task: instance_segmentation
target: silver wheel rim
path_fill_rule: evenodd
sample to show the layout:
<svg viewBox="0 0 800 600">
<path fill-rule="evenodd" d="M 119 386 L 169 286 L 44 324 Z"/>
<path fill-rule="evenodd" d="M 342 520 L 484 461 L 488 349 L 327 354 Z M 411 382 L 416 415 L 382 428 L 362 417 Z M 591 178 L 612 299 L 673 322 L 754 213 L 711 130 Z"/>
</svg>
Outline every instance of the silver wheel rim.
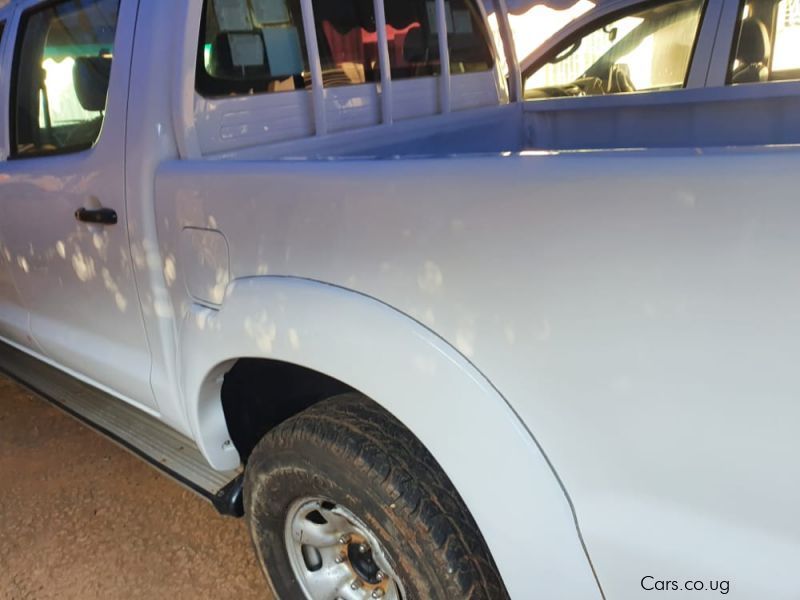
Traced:
<svg viewBox="0 0 800 600">
<path fill-rule="evenodd" d="M 299 586 L 308 600 L 403 600 L 404 594 L 402 584 L 390 565 L 387 554 L 372 531 L 347 508 L 320 498 L 305 498 L 295 502 L 289 509 L 285 527 L 285 543 L 289 560 Z"/>
</svg>

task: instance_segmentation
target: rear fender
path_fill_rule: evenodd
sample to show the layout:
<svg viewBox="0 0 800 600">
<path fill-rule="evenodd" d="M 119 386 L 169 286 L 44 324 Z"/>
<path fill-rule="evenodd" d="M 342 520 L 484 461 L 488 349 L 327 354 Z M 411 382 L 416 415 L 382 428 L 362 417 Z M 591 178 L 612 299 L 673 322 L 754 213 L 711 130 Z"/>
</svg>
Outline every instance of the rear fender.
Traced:
<svg viewBox="0 0 800 600">
<path fill-rule="evenodd" d="M 600 595 L 581 542 L 568 498 L 534 438 L 492 384 L 460 353 L 417 321 L 370 297 L 319 282 L 285 277 L 263 277 L 237 280 L 229 286 L 220 312 L 195 305 L 181 324 L 181 378 L 190 422 L 199 445 L 211 464 L 218 469 L 236 468 L 240 459 L 229 440 L 220 398 L 222 377 L 240 357 L 265 358 L 299 365 L 334 377 L 370 397 L 404 423 L 431 452 L 459 491 L 481 530 L 513 598 L 592 598 Z"/>
</svg>

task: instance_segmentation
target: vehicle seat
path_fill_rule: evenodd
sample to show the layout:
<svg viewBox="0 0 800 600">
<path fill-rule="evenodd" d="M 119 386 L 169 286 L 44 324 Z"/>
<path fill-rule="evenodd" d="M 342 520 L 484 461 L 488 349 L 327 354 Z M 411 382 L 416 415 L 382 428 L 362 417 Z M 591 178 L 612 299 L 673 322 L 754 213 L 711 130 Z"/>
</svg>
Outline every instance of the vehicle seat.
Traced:
<svg viewBox="0 0 800 600">
<path fill-rule="evenodd" d="M 737 84 L 767 81 L 769 76 L 768 64 L 771 45 L 768 30 L 764 23 L 757 18 L 751 17 L 743 20 L 737 49 L 736 60 L 739 64 L 734 70 L 731 77 L 731 83 Z"/>
<path fill-rule="evenodd" d="M 211 59 L 209 67 L 209 71 L 214 77 L 226 79 L 242 80 L 246 79 L 265 83 L 269 78 L 265 44 L 262 34 L 258 31 L 246 31 L 244 32 L 230 32 L 218 34 L 212 44 Z"/>
<path fill-rule="evenodd" d="M 105 109 L 112 63 L 112 59 L 105 57 L 77 57 L 73 69 L 73 81 L 77 98 L 83 109 L 89 112 L 101 112 Z"/>
</svg>

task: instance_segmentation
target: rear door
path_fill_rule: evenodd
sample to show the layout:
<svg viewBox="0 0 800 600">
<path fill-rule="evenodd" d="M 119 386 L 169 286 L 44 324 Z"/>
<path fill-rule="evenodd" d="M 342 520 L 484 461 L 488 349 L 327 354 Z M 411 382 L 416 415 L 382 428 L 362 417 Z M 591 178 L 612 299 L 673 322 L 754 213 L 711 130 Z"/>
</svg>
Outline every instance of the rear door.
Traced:
<svg viewBox="0 0 800 600">
<path fill-rule="evenodd" d="M 31 314 L 30 332 L 48 359 L 142 407 L 156 408 L 149 382 L 150 358 L 135 281 L 126 220 L 124 188 L 124 145 L 130 59 L 138 0 L 29 0 L 20 4 L 15 17 L 13 62 L 4 64 L 11 72 L 9 159 L 0 166 L 0 213 L 4 227 L 4 245 L 12 257 L 15 286 Z"/>
</svg>

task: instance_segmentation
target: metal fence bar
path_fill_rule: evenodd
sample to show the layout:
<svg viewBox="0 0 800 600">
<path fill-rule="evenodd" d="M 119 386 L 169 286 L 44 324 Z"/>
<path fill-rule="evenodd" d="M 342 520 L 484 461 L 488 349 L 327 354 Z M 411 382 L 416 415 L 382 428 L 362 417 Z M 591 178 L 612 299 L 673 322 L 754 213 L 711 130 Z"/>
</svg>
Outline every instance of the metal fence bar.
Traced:
<svg viewBox="0 0 800 600">
<path fill-rule="evenodd" d="M 316 135 L 322 136 L 327 134 L 327 120 L 324 83 L 315 22 L 312 0 L 300 0 L 302 13 L 304 30 L 312 82 L 313 109 Z"/>
<path fill-rule="evenodd" d="M 440 95 L 441 113 L 447 113 L 451 112 L 451 81 L 450 58 L 448 37 L 447 14 L 445 0 L 436 0 L 436 17 L 439 47 L 440 65 Z"/>
<path fill-rule="evenodd" d="M 391 124 L 393 121 L 393 113 L 394 99 L 392 91 L 392 87 L 391 66 L 389 52 L 386 21 L 384 4 L 383 0 L 374 0 L 374 8 L 377 34 L 381 84 L 382 120 L 384 124 Z"/>
</svg>

